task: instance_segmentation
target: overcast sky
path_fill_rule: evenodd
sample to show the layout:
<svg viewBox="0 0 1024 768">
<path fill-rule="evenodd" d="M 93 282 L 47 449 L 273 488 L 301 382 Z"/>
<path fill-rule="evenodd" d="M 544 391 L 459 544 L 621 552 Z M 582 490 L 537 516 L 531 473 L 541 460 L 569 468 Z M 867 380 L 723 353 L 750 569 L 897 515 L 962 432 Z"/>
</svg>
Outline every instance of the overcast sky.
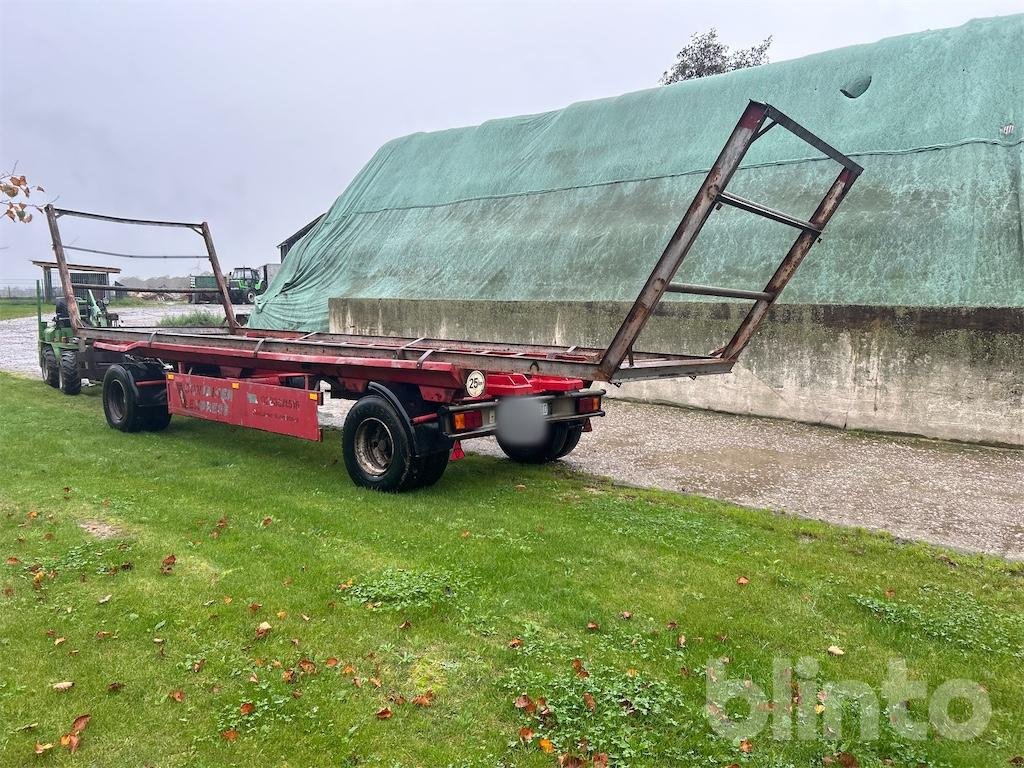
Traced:
<svg viewBox="0 0 1024 768">
<path fill-rule="evenodd" d="M 775 61 L 904 33 L 958 25 L 972 18 L 1021 12 L 1021 0 L 902 0 L 723 2 L 647 1 L 361 2 L 65 2 L 0 0 L 0 167 L 14 165 L 65 207 L 127 216 L 210 222 L 224 268 L 276 261 L 275 244 L 329 206 L 381 143 L 404 134 L 479 123 L 490 118 L 545 111 L 574 102 L 653 86 L 690 35 L 715 25 L 727 43 L 744 47 L 772 34 L 771 60 Z M 200 253 L 202 241 L 188 233 L 69 225 L 65 242 L 116 250 L 130 247 L 155 252 Z M 44 218 L 24 226 L 0 221 L 0 285 L 37 278 L 29 260 L 51 256 Z M 132 275 L 185 274 L 196 262 L 135 262 L 118 264 Z"/>
</svg>

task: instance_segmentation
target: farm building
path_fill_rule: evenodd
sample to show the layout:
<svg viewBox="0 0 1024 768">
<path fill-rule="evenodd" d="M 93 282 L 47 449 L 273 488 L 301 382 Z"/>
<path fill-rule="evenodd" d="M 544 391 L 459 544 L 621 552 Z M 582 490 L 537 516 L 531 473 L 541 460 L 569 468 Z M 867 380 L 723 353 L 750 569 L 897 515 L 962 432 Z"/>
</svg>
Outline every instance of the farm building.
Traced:
<svg viewBox="0 0 1024 768">
<path fill-rule="evenodd" d="M 772 103 L 860 162 L 866 171 L 731 376 L 708 382 L 671 381 L 626 385 L 618 394 L 719 410 L 959 439 L 1024 445 L 1024 245 L 1021 196 L 1024 99 L 1024 15 L 972 21 L 958 28 L 925 32 L 567 107 L 557 111 L 395 139 L 381 148 L 324 216 L 293 244 L 277 279 L 258 303 L 251 324 L 260 327 L 599 345 L 613 334 L 748 99 Z M 715 212 L 678 275 L 683 282 L 760 289 L 794 237 L 790 229 L 734 209 Z M 834 174 L 834 166 L 809 155 L 805 145 L 782 131 L 759 140 L 729 187 L 736 194 L 806 217 Z M 741 302 L 671 297 L 664 302 L 638 345 L 647 350 L 704 353 L 726 341 L 747 306 Z"/>
</svg>

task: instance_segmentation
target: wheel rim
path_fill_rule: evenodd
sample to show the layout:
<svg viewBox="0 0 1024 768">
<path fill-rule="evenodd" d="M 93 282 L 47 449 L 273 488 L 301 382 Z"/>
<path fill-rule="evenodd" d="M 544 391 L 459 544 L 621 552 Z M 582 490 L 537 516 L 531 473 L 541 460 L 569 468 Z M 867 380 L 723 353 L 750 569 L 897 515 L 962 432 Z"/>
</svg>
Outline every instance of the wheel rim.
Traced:
<svg viewBox="0 0 1024 768">
<path fill-rule="evenodd" d="M 368 475 L 378 477 L 386 473 L 392 464 L 394 449 L 394 442 L 389 428 L 381 420 L 374 418 L 367 418 L 361 422 L 357 428 L 354 443 L 356 460 L 361 470 Z"/>
<path fill-rule="evenodd" d="M 108 397 L 108 407 L 111 414 L 115 421 L 121 421 L 124 417 L 126 409 L 126 394 L 125 389 L 122 383 L 115 380 L 109 390 Z"/>
</svg>

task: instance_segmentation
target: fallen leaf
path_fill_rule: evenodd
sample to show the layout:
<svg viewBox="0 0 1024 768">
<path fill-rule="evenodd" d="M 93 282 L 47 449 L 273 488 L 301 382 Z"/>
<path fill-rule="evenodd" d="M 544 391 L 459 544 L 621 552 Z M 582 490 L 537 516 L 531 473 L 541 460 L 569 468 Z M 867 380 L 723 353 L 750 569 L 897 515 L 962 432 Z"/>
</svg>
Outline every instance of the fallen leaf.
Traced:
<svg viewBox="0 0 1024 768">
<path fill-rule="evenodd" d="M 620 615 L 623 620 L 628 620 L 632 619 L 633 614 L 629 611 L 623 611 Z"/>
<path fill-rule="evenodd" d="M 392 716 L 392 712 L 390 708 L 386 707 L 380 709 L 375 713 L 378 720 L 383 720 L 390 719 Z"/>
<path fill-rule="evenodd" d="M 259 624 L 256 629 L 256 638 L 261 639 L 266 637 L 272 629 L 272 625 L 268 622 L 264 621 Z"/>
<path fill-rule="evenodd" d="M 284 682 L 291 683 L 295 682 L 295 670 L 290 668 L 282 672 L 281 678 Z"/>
<path fill-rule="evenodd" d="M 1009 764 L 1016 766 L 1024 766 L 1024 756 L 1018 755 L 1009 760 Z"/>
<path fill-rule="evenodd" d="M 240 712 L 242 716 L 249 716 L 253 713 L 255 709 L 255 705 L 251 702 L 244 702 L 240 707 Z"/>
<path fill-rule="evenodd" d="M 833 646 L 829 646 L 827 650 L 828 654 L 837 657 L 842 656 L 846 653 L 843 649 L 835 645 L 831 645 Z"/>
<path fill-rule="evenodd" d="M 585 668 L 580 658 L 576 658 L 572 660 L 572 666 L 578 678 L 584 679 L 590 676 L 590 673 Z"/>
<path fill-rule="evenodd" d="M 124 687 L 124 683 L 115 681 L 108 684 L 107 689 L 108 693 L 117 693 L 121 691 Z"/>
<path fill-rule="evenodd" d="M 545 738 L 541 738 L 538 742 L 538 747 L 544 752 L 549 754 L 554 752 L 555 748 L 553 744 L 549 739 Z"/>
<path fill-rule="evenodd" d="M 410 621 L 406 619 L 403 623 L 398 626 L 399 631 L 400 630 L 406 630 L 410 629 L 412 625 Z"/>
<path fill-rule="evenodd" d="M 896 594 L 895 590 L 889 588 L 885 590 L 884 595 L 887 599 L 891 600 L 895 598 Z"/>
<path fill-rule="evenodd" d="M 316 664 L 307 658 L 302 658 L 298 663 L 298 667 L 303 674 L 311 675 L 316 672 Z"/>
<path fill-rule="evenodd" d="M 83 714 L 76 717 L 72 724 L 71 731 L 73 733 L 79 733 L 85 729 L 91 719 L 91 714 Z"/>
<path fill-rule="evenodd" d="M 66 642 L 66 638 L 64 637 L 59 637 L 54 640 L 54 646 L 58 646 Z"/>
<path fill-rule="evenodd" d="M 607 768 L 609 764 L 609 758 L 607 753 L 594 753 L 592 760 L 593 768 Z"/>
<path fill-rule="evenodd" d="M 339 665 L 339 660 L 335 657 L 329 657 L 325 662 L 326 666 L 331 667 L 335 667 Z"/>
<path fill-rule="evenodd" d="M 749 584 L 749 579 L 744 576 L 740 576 L 736 581 L 737 584 L 741 586 L 745 586 Z"/>
<path fill-rule="evenodd" d="M 74 685 L 74 681 L 62 681 L 52 685 L 53 690 L 63 692 L 71 689 Z"/>
<path fill-rule="evenodd" d="M 287 612 L 283 610 L 280 610 L 276 612 L 276 618 L 284 620 L 287 616 Z"/>
<path fill-rule="evenodd" d="M 61 746 L 68 748 L 73 755 L 78 750 L 80 743 L 80 736 L 76 733 L 68 733 L 60 736 L 60 742 Z"/>
<path fill-rule="evenodd" d="M 463 530 L 460 535 L 460 537 L 464 539 L 469 537 L 471 535 L 470 531 L 467 530 Z"/>
<path fill-rule="evenodd" d="M 677 638 L 677 647 L 681 648 L 685 647 L 687 642 L 687 638 L 685 634 L 680 634 Z"/>
<path fill-rule="evenodd" d="M 376 677 L 371 677 L 367 680 L 373 687 L 378 688 L 382 687 L 382 683 L 380 679 Z"/>
<path fill-rule="evenodd" d="M 860 764 L 854 755 L 843 751 L 836 756 L 842 768 L 859 768 Z"/>
<path fill-rule="evenodd" d="M 35 754 L 40 755 L 45 753 L 54 748 L 54 743 L 49 743 L 43 744 L 37 742 L 35 746 Z"/>
<path fill-rule="evenodd" d="M 432 689 L 428 689 L 425 693 L 414 696 L 411 700 L 414 705 L 424 707 L 432 706 L 434 698 L 434 693 Z"/>
<path fill-rule="evenodd" d="M 514 637 L 513 639 L 508 642 L 508 647 L 512 649 L 517 649 L 522 647 L 523 643 L 522 639 L 518 637 Z"/>
<path fill-rule="evenodd" d="M 269 516 L 262 519 L 261 524 L 264 528 L 270 525 L 273 521 L 272 517 L 269 517 Z"/>
<path fill-rule="evenodd" d="M 740 751 L 746 754 L 753 753 L 753 746 L 752 742 L 748 739 L 744 739 L 740 741 L 739 746 Z"/>
<path fill-rule="evenodd" d="M 230 742 L 234 742 L 238 739 L 239 735 L 238 731 L 234 729 L 229 729 L 222 732 L 222 737 L 226 740 Z"/>
<path fill-rule="evenodd" d="M 248 609 L 251 613 L 256 613 L 260 611 L 263 607 L 261 603 L 254 602 L 249 604 Z"/>
<path fill-rule="evenodd" d="M 593 621 L 589 621 L 586 626 L 587 631 L 591 631 L 592 632 L 600 630 L 600 624 Z"/>
<path fill-rule="evenodd" d="M 6 565 L 11 566 L 15 566 L 20 564 L 21 560 L 15 556 L 11 556 L 6 559 Z"/>
<path fill-rule="evenodd" d="M 559 756 L 558 761 L 559 768 L 583 768 L 585 764 L 584 760 L 578 756 L 567 753 Z"/>
<path fill-rule="evenodd" d="M 596 702 L 593 696 L 590 692 L 584 692 L 583 697 L 582 697 L 585 705 L 590 712 L 594 712 L 596 708 Z"/>
<path fill-rule="evenodd" d="M 170 554 L 161 561 L 161 574 L 168 575 L 171 573 L 176 562 L 176 557 L 174 554 Z"/>
<path fill-rule="evenodd" d="M 521 694 L 514 702 L 515 708 L 523 710 L 529 713 L 533 713 L 536 709 L 536 704 L 527 694 Z"/>
<path fill-rule="evenodd" d="M 170 698 L 175 701 L 179 703 L 183 701 L 185 697 L 185 695 L 182 689 L 176 689 L 168 694 L 168 698 Z"/>
<path fill-rule="evenodd" d="M 98 604 L 104 604 L 109 603 L 112 598 L 112 594 L 108 594 L 98 599 Z"/>
<path fill-rule="evenodd" d="M 535 735 L 531 728 L 527 726 L 525 726 L 519 729 L 519 738 L 521 742 L 527 743 L 531 742 Z"/>
</svg>

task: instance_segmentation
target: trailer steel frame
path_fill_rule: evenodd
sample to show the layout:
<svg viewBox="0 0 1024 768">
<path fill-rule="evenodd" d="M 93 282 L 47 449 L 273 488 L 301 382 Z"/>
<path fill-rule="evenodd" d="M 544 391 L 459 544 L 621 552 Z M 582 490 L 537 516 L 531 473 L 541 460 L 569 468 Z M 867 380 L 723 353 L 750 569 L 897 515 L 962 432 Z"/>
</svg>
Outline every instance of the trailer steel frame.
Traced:
<svg viewBox="0 0 1024 768">
<path fill-rule="evenodd" d="M 862 170 L 861 166 L 769 104 L 750 101 L 611 342 L 604 348 L 489 343 L 443 339 L 375 337 L 344 334 L 275 332 L 241 328 L 235 316 L 207 223 L 138 220 L 46 207 L 47 218 L 74 328 L 84 342 L 126 343 L 135 351 L 178 356 L 210 355 L 236 360 L 244 357 L 267 368 L 300 361 L 322 367 L 360 365 L 371 368 L 407 369 L 410 360 L 418 371 L 428 372 L 438 363 L 490 372 L 569 377 L 615 383 L 636 380 L 728 373 L 766 315 L 832 217 Z M 227 322 L 226 332 L 202 335 L 162 331 L 84 328 L 71 295 L 73 289 L 57 222 L 64 215 L 125 224 L 190 228 L 202 237 L 215 275 Z M 798 229 L 797 237 L 763 290 L 749 290 L 671 282 L 711 213 L 725 204 Z M 775 126 L 783 127 L 841 166 L 840 172 L 809 219 L 805 220 L 726 192 L 726 188 L 753 143 Z M 729 341 L 711 353 L 691 355 L 633 351 L 637 339 L 667 292 L 753 301 L 753 305 Z"/>
<path fill-rule="evenodd" d="M 498 441 L 510 457 L 525 461 L 551 461 L 571 451 L 594 416 L 601 416 L 602 391 L 591 384 L 728 373 L 863 170 L 861 166 L 770 105 L 750 101 L 610 343 L 604 348 L 246 329 L 236 317 L 208 224 L 131 219 L 46 206 L 45 211 L 82 371 L 90 378 L 104 378 L 104 409 L 110 426 L 125 431 L 165 429 L 173 412 L 316 440 L 321 439 L 316 410 L 323 398 L 314 382 L 330 382 L 331 396 L 359 400 L 347 417 L 343 441 L 346 466 L 356 483 L 385 490 L 406 490 L 431 484 L 441 476 L 451 453 L 459 454 L 458 440 L 496 432 L 504 398 L 527 396 L 536 401 L 548 441 L 524 450 Z M 72 282 L 58 221 L 63 217 L 79 217 L 118 224 L 186 228 L 202 237 L 225 315 L 225 327 L 177 329 L 92 327 L 82 320 L 73 291 L 78 285 Z M 797 229 L 798 234 L 766 285 L 758 290 L 671 282 L 705 223 L 724 204 Z M 752 144 L 779 125 L 842 167 L 809 219 L 803 219 L 725 191 Z M 713 352 L 697 355 L 634 351 L 638 338 L 666 292 L 706 296 L 754 302 L 729 341 Z M 74 250 L 130 258 L 196 258 L 183 256 L 127 254 L 75 246 Z M 392 473 L 398 453 L 377 452 L 381 439 L 402 454 L 402 476 Z M 374 425 L 359 454 L 355 447 L 366 424 Z M 376 479 L 374 462 L 386 453 L 389 464 Z M 176 289 L 175 293 L 210 293 L 199 289 Z M 119 401 L 109 408 L 109 393 Z M 125 289 L 154 292 L 165 289 Z"/>
</svg>

